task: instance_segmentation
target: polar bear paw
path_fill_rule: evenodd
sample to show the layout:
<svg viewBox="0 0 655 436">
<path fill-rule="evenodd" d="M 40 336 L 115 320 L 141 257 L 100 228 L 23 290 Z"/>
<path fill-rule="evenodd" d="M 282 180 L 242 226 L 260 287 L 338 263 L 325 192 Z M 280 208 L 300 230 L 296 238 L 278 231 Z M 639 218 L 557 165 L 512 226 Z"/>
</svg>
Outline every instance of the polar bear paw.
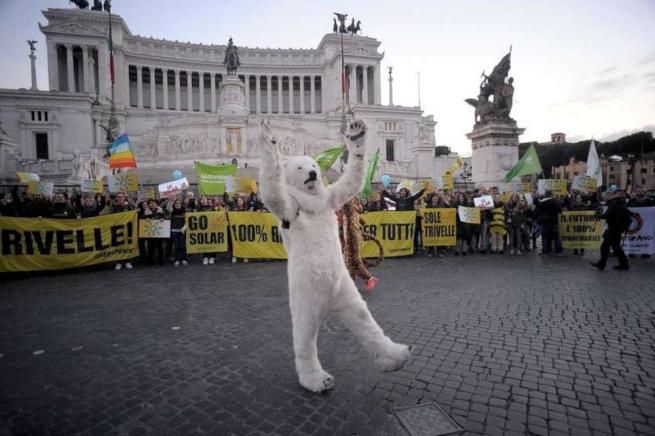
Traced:
<svg viewBox="0 0 655 436">
<path fill-rule="evenodd" d="M 310 391 L 316 393 L 320 393 L 332 389 L 335 385 L 333 376 L 323 370 L 304 373 L 299 374 L 299 380 L 301 385 L 306 389 Z"/>
<path fill-rule="evenodd" d="M 396 371 L 404 367 L 408 360 L 411 354 L 411 348 L 404 344 L 392 343 L 386 347 L 385 350 L 376 357 L 375 364 L 382 370 L 386 372 Z"/>
<path fill-rule="evenodd" d="M 356 157 L 363 157 L 364 153 L 364 145 L 365 135 L 367 130 L 367 126 L 363 121 L 359 120 L 355 120 L 350 124 L 348 132 L 346 136 L 350 143 L 349 151 L 353 153 Z"/>
</svg>

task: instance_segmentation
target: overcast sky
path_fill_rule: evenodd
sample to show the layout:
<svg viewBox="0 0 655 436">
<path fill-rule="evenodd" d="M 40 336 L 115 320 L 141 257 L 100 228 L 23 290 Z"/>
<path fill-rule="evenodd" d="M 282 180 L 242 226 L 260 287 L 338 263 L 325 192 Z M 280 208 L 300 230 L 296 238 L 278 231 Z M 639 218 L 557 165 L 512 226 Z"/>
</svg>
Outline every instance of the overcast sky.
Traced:
<svg viewBox="0 0 655 436">
<path fill-rule="evenodd" d="M 418 105 L 418 71 L 421 78 L 421 104 L 426 114 L 433 114 L 437 121 L 436 144 L 447 145 L 465 155 L 470 155 L 470 143 L 464 135 L 472 129 L 473 109 L 463 101 L 477 96 L 482 71 L 490 72 L 512 44 L 512 67 L 509 75 L 514 77 L 515 97 L 512 115 L 526 131 L 521 140 L 547 141 L 551 132 L 564 131 L 572 141 L 589 138 L 611 139 L 642 129 L 655 131 L 655 0 L 568 0 L 406 1 L 368 0 L 362 1 L 258 0 L 185 1 L 173 0 L 113 0 L 113 11 L 122 16 L 134 34 L 184 41 L 224 44 L 231 35 L 238 46 L 261 47 L 315 48 L 325 33 L 332 32 L 332 12 L 338 11 L 362 21 L 363 34 L 381 40 L 384 53 L 382 83 L 383 103 L 388 104 L 387 66 L 394 66 L 394 103 L 411 106 Z M 73 7 L 67 0 L 0 0 L 0 88 L 29 88 L 30 80 L 27 39 L 39 39 L 37 58 L 39 88 L 47 89 L 47 64 L 44 39 L 36 24 L 47 22 L 39 11 L 49 7 Z"/>
</svg>

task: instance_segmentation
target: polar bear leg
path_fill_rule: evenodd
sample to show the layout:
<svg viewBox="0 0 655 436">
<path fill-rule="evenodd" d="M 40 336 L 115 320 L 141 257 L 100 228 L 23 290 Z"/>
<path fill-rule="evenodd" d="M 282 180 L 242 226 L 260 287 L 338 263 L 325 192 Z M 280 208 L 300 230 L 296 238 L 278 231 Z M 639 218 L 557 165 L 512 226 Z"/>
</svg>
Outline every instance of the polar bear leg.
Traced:
<svg viewBox="0 0 655 436">
<path fill-rule="evenodd" d="M 341 288 L 335 293 L 333 311 L 357 338 L 367 351 L 374 356 L 376 366 L 385 371 L 394 371 L 403 367 L 410 356 L 409 346 L 396 343 L 386 336 L 372 316 L 351 278 L 347 276 L 343 276 L 338 286 Z"/>
<path fill-rule="evenodd" d="M 322 307 L 325 303 L 315 300 L 314 289 L 292 290 L 290 294 L 293 330 L 293 340 L 296 368 L 300 384 L 309 391 L 317 393 L 334 388 L 334 377 L 323 370 L 318 358 L 317 345 L 317 338 L 322 316 Z"/>
</svg>

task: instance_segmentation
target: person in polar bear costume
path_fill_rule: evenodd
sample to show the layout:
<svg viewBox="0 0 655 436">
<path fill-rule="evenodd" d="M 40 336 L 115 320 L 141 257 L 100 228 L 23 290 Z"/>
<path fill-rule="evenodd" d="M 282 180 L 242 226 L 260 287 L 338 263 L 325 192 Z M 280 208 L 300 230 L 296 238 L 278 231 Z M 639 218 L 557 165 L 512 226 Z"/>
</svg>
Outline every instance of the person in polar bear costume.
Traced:
<svg viewBox="0 0 655 436">
<path fill-rule="evenodd" d="M 293 342 L 296 368 L 300 384 L 309 391 L 321 392 L 334 387 L 334 378 L 323 369 L 318 358 L 317 337 L 320 325 L 328 314 L 336 314 L 374 358 L 377 366 L 384 371 L 393 371 L 402 368 L 410 356 L 410 347 L 392 341 L 376 323 L 356 287 L 345 265 L 339 239 L 336 211 L 362 190 L 365 177 L 365 147 L 366 125 L 361 121 L 355 121 L 350 124 L 345 140 L 350 158 L 345 172 L 337 182 L 327 187 L 323 185 L 320 167 L 312 158 L 305 156 L 289 157 L 283 163 L 277 144 L 268 124 L 262 123 L 260 135 L 261 146 L 260 189 L 262 199 L 267 208 L 280 219 L 283 242 L 288 255 L 288 278 L 293 331 Z"/>
</svg>

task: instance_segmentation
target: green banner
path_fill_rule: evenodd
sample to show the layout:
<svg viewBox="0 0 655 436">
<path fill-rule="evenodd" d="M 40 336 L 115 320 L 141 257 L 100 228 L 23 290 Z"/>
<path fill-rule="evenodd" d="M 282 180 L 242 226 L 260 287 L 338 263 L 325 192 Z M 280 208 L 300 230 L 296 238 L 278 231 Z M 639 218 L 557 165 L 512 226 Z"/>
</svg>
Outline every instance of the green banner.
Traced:
<svg viewBox="0 0 655 436">
<path fill-rule="evenodd" d="M 227 177 L 236 175 L 237 169 L 236 165 L 233 164 L 229 165 L 216 166 L 204 164 L 196 161 L 195 166 L 198 178 L 199 193 L 202 195 L 222 195 L 225 191 Z"/>
<path fill-rule="evenodd" d="M 324 150 L 314 157 L 314 159 L 318 164 L 321 170 L 322 175 L 325 175 L 329 169 L 339 157 L 340 157 L 344 150 L 344 147 L 340 146 L 333 148 Z"/>
</svg>

